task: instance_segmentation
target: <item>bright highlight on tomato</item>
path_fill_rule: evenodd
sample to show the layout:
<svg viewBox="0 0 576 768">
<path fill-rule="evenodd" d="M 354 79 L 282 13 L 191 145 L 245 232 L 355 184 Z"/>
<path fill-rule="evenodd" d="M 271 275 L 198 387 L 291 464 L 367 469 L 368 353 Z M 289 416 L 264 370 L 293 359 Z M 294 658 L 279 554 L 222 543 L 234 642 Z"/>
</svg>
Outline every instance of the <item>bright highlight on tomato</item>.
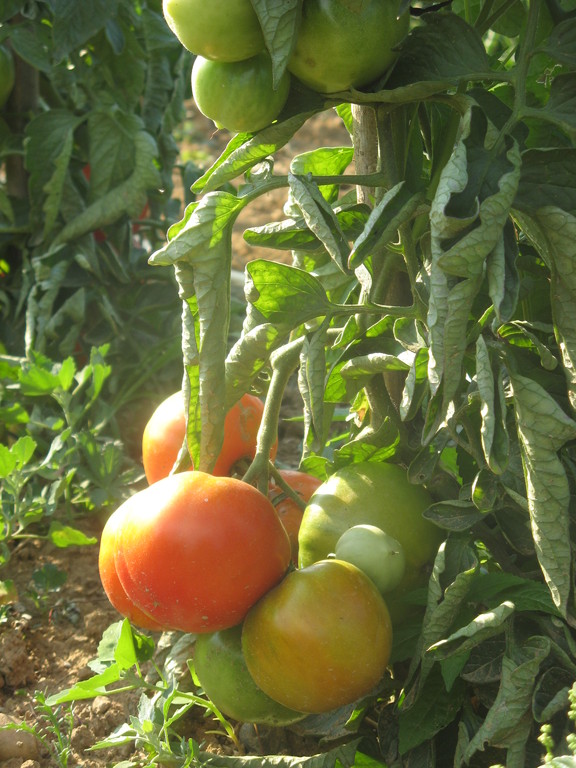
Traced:
<svg viewBox="0 0 576 768">
<path fill-rule="evenodd" d="M 283 706 L 266 695 L 255 683 L 247 668 L 241 645 L 242 626 L 239 625 L 228 629 L 198 636 L 195 643 L 194 660 L 194 669 L 206 694 L 217 708 L 225 715 L 241 722 L 245 722 L 275 726 L 285 726 L 303 719 L 305 715 Z"/>
<path fill-rule="evenodd" d="M 192 71 L 192 94 L 197 107 L 204 115 L 214 121 L 216 126 L 234 132 L 256 132 L 270 125 L 278 116 L 287 101 L 290 88 L 290 75 L 285 71 L 275 89 L 273 85 L 272 65 L 269 54 L 265 51 L 249 59 L 235 62 L 226 62 L 212 61 L 200 56 L 195 59 Z"/>
<path fill-rule="evenodd" d="M 371 692 L 381 681 L 389 660 L 392 642 L 392 626 L 386 603 L 370 579 L 354 565 L 331 558 L 304 569 L 292 571 L 248 612 L 242 632 L 242 646 L 248 669 L 257 685 L 273 699 L 292 709 L 309 713 L 322 713 L 353 702 Z"/>
<path fill-rule="evenodd" d="M 144 429 L 142 443 L 142 457 L 145 474 L 149 484 L 168 476 L 173 468 L 185 439 L 186 423 L 184 399 L 181 392 L 177 392 L 164 400 L 155 410 Z M 256 451 L 257 436 L 265 406 L 261 399 L 247 392 L 226 414 L 224 426 L 224 440 L 221 451 L 211 474 L 219 476 L 228 476 L 232 471 L 234 464 L 242 459 L 253 459 Z M 271 460 L 275 457 L 277 445 L 271 451 Z"/>
<path fill-rule="evenodd" d="M 405 13 L 398 19 L 399 2 L 394 0 L 303 0 L 301 23 L 297 33 L 295 46 L 287 67 L 299 80 L 312 89 L 325 94 L 365 86 L 382 76 L 395 61 L 397 53 L 394 49 L 407 34 L 409 23 L 409 14 Z"/>
<path fill-rule="evenodd" d="M 220 478 L 201 472 L 191 471 L 168 476 L 134 495 L 113 514 L 117 517 L 114 562 L 119 580 L 130 601 L 159 624 L 170 629 L 196 633 L 217 631 L 240 623 L 251 606 L 281 580 L 289 565 L 291 552 L 289 539 L 269 499 L 252 486 L 233 478 Z"/>
<path fill-rule="evenodd" d="M 185 48 L 196 54 L 212 60 L 225 61 L 239 61 L 253 56 L 264 49 L 264 39 L 258 19 L 250 0 L 183 0 L 163 0 L 163 12 L 168 25 Z"/>
</svg>

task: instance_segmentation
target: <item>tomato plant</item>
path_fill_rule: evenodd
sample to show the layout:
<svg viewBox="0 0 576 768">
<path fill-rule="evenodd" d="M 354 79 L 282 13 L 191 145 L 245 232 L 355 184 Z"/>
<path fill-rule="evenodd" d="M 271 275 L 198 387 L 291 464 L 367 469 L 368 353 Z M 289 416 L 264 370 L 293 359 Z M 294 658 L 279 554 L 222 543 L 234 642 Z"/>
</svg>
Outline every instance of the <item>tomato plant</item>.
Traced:
<svg viewBox="0 0 576 768">
<path fill-rule="evenodd" d="M 185 405 L 182 392 L 178 391 L 169 396 L 158 405 L 144 428 L 142 439 L 142 457 L 145 474 L 150 484 L 169 475 L 175 464 L 186 437 L 186 426 Z M 256 450 L 258 430 L 262 419 L 263 405 L 261 399 L 247 392 L 227 413 L 224 426 L 225 435 L 223 444 L 211 473 L 220 476 L 229 475 L 237 461 L 253 458 Z M 277 449 L 275 444 L 271 454 L 273 459 Z"/>
<path fill-rule="evenodd" d="M 234 132 L 256 132 L 272 123 L 278 116 L 285 104 L 290 90 L 290 75 L 285 71 L 278 83 L 274 84 L 271 60 L 268 52 L 262 52 L 242 61 L 227 62 L 215 61 L 199 56 L 195 59 L 192 70 L 192 95 L 199 110 L 207 117 L 213 120 L 216 126 Z"/>
<path fill-rule="evenodd" d="M 302 16 L 296 35 L 294 48 L 288 63 L 289 70 L 301 81 L 314 90 L 326 93 L 337 92 L 368 85 L 385 74 L 397 57 L 396 48 L 408 32 L 409 14 L 405 12 L 398 18 L 399 7 L 397 0 L 372 0 L 356 3 L 345 0 L 306 0 L 302 7 Z"/>
<path fill-rule="evenodd" d="M 388 664 L 392 643 L 392 626 L 385 602 L 370 579 L 352 564 L 337 560 L 324 560 L 303 569 L 290 572 L 279 585 L 267 593 L 248 613 L 242 630 L 242 644 L 247 666 L 257 685 L 275 700 L 290 708 L 309 713 L 325 712 L 352 702 L 368 694 L 380 683 Z"/>
<path fill-rule="evenodd" d="M 161 625 L 188 632 L 209 632 L 239 624 L 250 607 L 282 578 L 290 562 L 290 543 L 269 499 L 252 486 L 233 478 L 215 477 L 202 472 L 187 471 L 162 479 L 131 497 L 120 510 L 120 523 L 116 533 L 115 565 L 121 584 L 132 601 Z"/>
<path fill-rule="evenodd" d="M 301 504 L 284 491 L 272 478 L 269 492 L 269 496 L 275 507 L 277 513 L 289 536 L 292 550 L 292 562 L 297 566 L 298 560 L 298 535 L 304 510 L 304 502 L 308 501 L 316 489 L 320 486 L 322 481 L 318 478 L 312 475 L 292 469 L 278 469 L 279 476 L 301 500 Z"/>
<path fill-rule="evenodd" d="M 235 62 L 249 58 L 263 50 L 264 40 L 258 18 L 249 0 L 231 0 L 206 3 L 201 0 L 163 0 L 163 11 L 168 24 L 183 46 L 193 53 L 212 60 Z"/>
<path fill-rule="evenodd" d="M 206 694 L 222 713 L 241 722 L 245 722 L 276 726 L 288 725 L 303 719 L 305 715 L 283 706 L 266 695 L 255 683 L 247 668 L 241 645 L 242 624 L 225 630 L 199 635 L 195 642 L 193 659 L 195 672 Z"/>
</svg>

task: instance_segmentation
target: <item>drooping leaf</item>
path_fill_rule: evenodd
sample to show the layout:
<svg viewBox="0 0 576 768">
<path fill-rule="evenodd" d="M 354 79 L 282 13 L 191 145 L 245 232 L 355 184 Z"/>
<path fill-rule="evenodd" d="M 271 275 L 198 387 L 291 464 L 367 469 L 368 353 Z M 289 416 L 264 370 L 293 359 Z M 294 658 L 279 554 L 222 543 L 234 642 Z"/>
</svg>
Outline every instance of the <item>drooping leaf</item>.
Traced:
<svg viewBox="0 0 576 768">
<path fill-rule="evenodd" d="M 482 400 L 481 413 L 481 435 L 482 445 L 487 464 L 493 473 L 500 474 L 506 469 L 508 464 L 510 449 L 506 420 L 506 401 L 504 389 L 504 372 L 501 364 L 492 360 L 489 349 L 483 336 L 479 335 L 476 345 L 476 377 L 479 394 Z"/>
<path fill-rule="evenodd" d="M 478 730 L 474 735 L 467 747 L 465 757 L 467 761 L 487 744 L 512 750 L 519 748 L 522 755 L 532 724 L 532 719 L 530 715 L 534 681 L 541 666 L 550 652 L 550 642 L 546 638 L 534 637 L 528 639 L 521 647 L 512 649 L 503 659 L 501 683 L 495 700 Z M 515 761 L 514 766 L 520 766 L 526 764 Z M 507 765 L 512 765 L 511 761 L 507 760 Z"/>
<path fill-rule="evenodd" d="M 346 272 L 350 249 L 347 239 L 342 231 L 337 218 L 332 208 L 326 201 L 320 192 L 317 185 L 306 177 L 297 176 L 291 173 L 289 177 L 290 187 L 294 200 L 309 228 L 322 243 L 332 259 L 342 270 Z"/>
<path fill-rule="evenodd" d="M 301 0 L 251 0 L 260 22 L 266 45 L 271 55 L 273 67 L 273 79 L 275 85 L 286 69 L 289 57 L 293 47 L 293 40 L 298 23 Z"/>
<path fill-rule="evenodd" d="M 534 541 L 539 562 L 555 604 L 563 614 L 566 610 L 571 589 L 570 504 L 570 490 L 566 472 L 557 454 L 565 442 L 576 438 L 576 422 L 567 416 L 550 394 L 538 382 L 509 370 L 514 396 L 514 404 L 525 475 L 528 503 Z"/>
<path fill-rule="evenodd" d="M 192 204 L 181 225 L 171 228 L 169 242 L 149 258 L 152 265 L 179 265 L 181 299 L 189 301 L 190 313 L 188 317 L 193 327 L 187 330 L 195 348 L 192 358 L 197 354 L 197 368 L 195 372 L 196 360 L 192 359 L 187 363 L 191 398 L 188 429 L 190 439 L 189 448 L 193 460 L 198 459 L 197 469 L 209 470 L 219 454 L 223 439 L 226 397 L 225 361 L 227 350 L 230 313 L 230 278 L 232 254 L 232 229 L 237 216 L 243 207 L 242 201 L 228 192 L 208 193 L 198 204 Z"/>
</svg>

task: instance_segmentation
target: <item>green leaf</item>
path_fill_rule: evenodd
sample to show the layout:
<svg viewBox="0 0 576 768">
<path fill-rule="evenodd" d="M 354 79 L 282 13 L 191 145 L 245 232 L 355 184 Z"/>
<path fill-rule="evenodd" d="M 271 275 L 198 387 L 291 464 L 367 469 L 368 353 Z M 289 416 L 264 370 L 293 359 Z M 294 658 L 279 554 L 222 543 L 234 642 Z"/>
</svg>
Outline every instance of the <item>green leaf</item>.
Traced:
<svg viewBox="0 0 576 768">
<path fill-rule="evenodd" d="M 483 452 L 490 470 L 496 474 L 503 474 L 508 464 L 510 448 L 506 420 L 507 413 L 504 386 L 504 374 L 503 367 L 497 360 L 493 361 L 484 337 L 480 335 L 477 340 L 476 347 L 476 377 L 479 393 L 482 400 L 481 415 L 481 437 Z"/>
<path fill-rule="evenodd" d="M 573 142 L 576 138 L 576 73 L 567 73 L 555 76 L 552 83 L 548 100 L 545 106 L 541 109 L 533 108 L 526 108 L 523 116 L 551 122 L 567 134 Z"/>
<path fill-rule="evenodd" d="M 463 118 L 461 137 L 443 170 L 430 213 L 432 262 L 430 272 L 430 297 L 427 321 L 430 329 L 430 349 L 429 376 L 432 394 L 436 395 L 442 385 L 442 390 L 430 403 L 424 439 L 430 439 L 444 419 L 451 402 L 459 389 L 463 374 L 462 364 L 467 344 L 467 334 L 473 302 L 482 285 L 487 261 L 494 250 L 502 247 L 502 236 L 520 179 L 520 157 L 516 143 L 508 136 L 498 151 L 498 134 L 478 108 L 473 105 Z M 502 284 L 505 277 L 501 256 L 500 261 L 501 278 L 495 280 L 496 268 L 493 263 L 491 290 L 499 303 L 503 302 L 506 291 Z"/>
<path fill-rule="evenodd" d="M 424 517 L 432 521 L 444 529 L 457 532 L 467 530 L 484 518 L 484 514 L 479 511 L 473 503 L 462 500 L 448 500 L 430 505 L 424 513 Z"/>
<path fill-rule="evenodd" d="M 501 683 L 495 700 L 478 730 L 468 744 L 464 758 L 468 762 L 477 751 L 482 750 L 487 743 L 505 748 L 513 748 L 526 743 L 532 724 L 530 713 L 534 683 L 541 666 L 550 652 L 550 642 L 544 638 L 534 637 L 527 640 L 524 645 L 510 652 L 503 658 Z"/>
<path fill-rule="evenodd" d="M 46 702 L 49 706 L 53 707 L 64 703 L 82 700 L 92 699 L 101 695 L 108 695 L 114 692 L 107 687 L 121 680 L 122 674 L 122 670 L 118 664 L 114 664 L 102 672 L 89 678 L 88 680 L 82 681 L 71 687 L 47 697 Z"/>
<path fill-rule="evenodd" d="M 572 68 L 576 68 L 576 18 L 568 18 L 555 26 L 548 38 L 538 50 L 543 52 L 552 59 Z"/>
<path fill-rule="evenodd" d="M 446 659 L 453 655 L 468 652 L 474 647 L 488 639 L 503 632 L 515 610 L 514 604 L 510 602 L 505 602 L 491 610 L 478 615 L 470 622 L 445 638 L 432 645 L 428 650 L 436 659 Z"/>
<path fill-rule="evenodd" d="M 528 502 L 534 541 L 539 562 L 555 604 L 564 615 L 567 608 L 571 587 L 570 505 L 570 490 L 566 472 L 558 456 L 558 451 L 568 441 L 576 438 L 576 422 L 568 417 L 548 392 L 535 381 L 509 370 L 514 396 L 514 404 L 525 475 Z"/>
<path fill-rule="evenodd" d="M 416 701 L 408 708 L 401 707 L 398 718 L 399 728 L 399 753 L 403 754 L 416 747 L 434 736 L 453 721 L 463 703 L 466 693 L 466 687 L 462 681 L 457 680 L 450 691 L 447 690 L 438 667 L 429 676 L 424 687 L 420 692 Z"/>
<path fill-rule="evenodd" d="M 520 181 L 513 207 L 527 213 L 533 213 L 543 208 L 558 208 L 576 216 L 576 149 L 567 148 L 533 149 L 525 151 L 522 155 L 522 165 Z"/>
<path fill-rule="evenodd" d="M 297 327 L 308 320 L 328 314 L 332 308 L 322 284 L 319 279 L 303 270 L 285 264 L 257 259 L 248 263 L 246 269 L 247 274 L 245 291 L 247 300 L 253 305 L 267 322 L 286 326 Z"/>
<path fill-rule="evenodd" d="M 354 149 L 350 147 L 322 147 L 299 154 L 292 159 L 290 165 L 290 173 L 299 176 L 305 176 L 309 174 L 313 176 L 341 176 L 354 159 Z M 340 185 L 336 184 L 326 185 L 319 184 L 319 189 L 322 195 L 327 201 L 332 202 L 337 198 Z"/>
<path fill-rule="evenodd" d="M 272 57 L 274 85 L 278 82 L 286 68 L 293 45 L 293 40 L 298 23 L 301 4 L 299 0 L 251 0 L 260 22 L 266 45 Z"/>
<path fill-rule="evenodd" d="M 396 238 L 398 227 L 412 216 L 421 200 L 421 194 L 411 192 L 404 182 L 401 182 L 386 193 L 372 211 L 369 217 L 363 232 L 354 243 L 348 259 L 348 265 L 351 270 L 355 269 L 367 259 L 380 245 L 384 245 Z"/>
<path fill-rule="evenodd" d="M 97 229 L 114 223 L 126 215 L 132 218 L 138 218 L 147 200 L 147 193 L 152 190 L 157 190 L 162 184 L 156 161 L 158 150 L 156 143 L 152 136 L 145 131 L 140 131 L 133 137 L 135 158 L 134 170 L 128 178 L 91 204 L 86 209 L 64 226 L 54 240 L 53 247 L 69 242 Z"/>
<path fill-rule="evenodd" d="M 299 114 L 284 121 L 280 121 L 259 132 L 254 137 L 247 134 L 239 134 L 231 140 L 224 151 L 217 160 L 192 187 L 192 192 L 196 193 L 214 191 L 247 171 L 255 165 L 261 162 L 285 145 L 300 128 L 305 124 L 308 119 L 321 110 L 319 109 Z"/>
<path fill-rule="evenodd" d="M 59 61 L 74 49 L 79 47 L 97 32 L 105 26 L 109 19 L 113 18 L 117 13 L 118 0 L 84 0 L 80 6 L 73 0 L 52 0 L 52 7 L 54 18 L 53 34 L 55 60 Z"/>
<path fill-rule="evenodd" d="M 290 188 L 295 203 L 299 208 L 308 227 L 321 242 L 336 265 L 346 273 L 350 248 L 336 216 L 330 205 L 325 200 L 316 184 L 306 177 L 296 176 L 290 172 L 289 177 Z"/>
<path fill-rule="evenodd" d="M 213 192 L 205 195 L 199 203 L 189 206 L 182 221 L 169 230 L 169 243 L 150 257 L 149 263 L 161 266 L 176 265 L 181 298 L 189 303 L 191 328 L 186 329 L 186 336 L 192 340 L 193 354 L 186 362 L 191 392 L 188 425 L 188 449 L 197 470 L 209 471 L 218 457 L 223 440 L 226 409 L 226 387 L 225 362 L 228 346 L 228 333 L 230 318 L 230 279 L 232 255 L 232 231 L 236 218 L 244 206 L 244 202 L 228 192 Z"/>
<path fill-rule="evenodd" d="M 320 754 L 298 757 L 283 755 L 260 756 L 262 755 L 232 756 L 218 754 L 211 752 L 199 752 L 200 759 L 213 768 L 353 768 L 355 764 L 355 758 L 358 741 L 354 740 L 346 744 L 338 746 Z M 363 759 L 361 768 L 369 768 Z"/>
<path fill-rule="evenodd" d="M 391 79 L 386 87 L 393 89 L 398 86 L 429 81 L 455 85 L 461 80 L 478 79 L 489 71 L 489 61 L 480 34 L 460 17 L 449 12 L 424 14 L 421 18 L 424 23 L 413 28 L 401 46 L 400 55 Z"/>
<path fill-rule="evenodd" d="M 551 295 L 555 332 L 562 356 L 563 370 L 567 380 L 569 398 L 572 409 L 576 411 L 576 314 L 573 309 L 576 298 L 576 271 L 574 267 L 576 256 L 576 216 L 559 209 L 545 206 L 527 215 L 519 216 L 524 230 L 535 245 L 551 271 Z"/>
<path fill-rule="evenodd" d="M 60 548 L 66 548 L 70 546 L 82 546 L 93 545 L 97 543 L 98 539 L 94 537 L 88 537 L 81 531 L 70 526 L 64 525 L 54 520 L 50 525 L 48 536 L 51 542 L 56 546 Z"/>
</svg>

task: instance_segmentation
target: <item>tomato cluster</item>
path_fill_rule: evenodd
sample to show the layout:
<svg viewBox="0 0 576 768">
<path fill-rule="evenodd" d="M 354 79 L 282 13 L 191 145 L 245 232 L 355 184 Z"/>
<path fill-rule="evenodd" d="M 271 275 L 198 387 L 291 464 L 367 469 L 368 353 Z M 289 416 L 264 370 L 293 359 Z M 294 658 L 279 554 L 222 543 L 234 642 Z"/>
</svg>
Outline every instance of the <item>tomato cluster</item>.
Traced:
<svg viewBox="0 0 576 768">
<path fill-rule="evenodd" d="M 213 474 L 193 469 L 171 472 L 187 436 L 184 400 L 180 391 L 166 399 L 152 415 L 143 433 L 143 455 L 149 486 L 123 503 L 109 518 L 102 533 L 99 562 L 102 584 L 112 604 L 135 625 L 152 631 L 175 630 L 197 634 L 194 667 L 206 694 L 225 715 L 243 721 L 280 726 L 352 703 L 376 690 L 387 671 L 397 613 L 389 608 L 424 578 L 439 542 L 436 530 L 421 514 L 431 500 L 425 491 L 409 483 L 404 470 L 392 464 L 362 463 L 339 470 L 324 482 L 304 472 L 280 468 L 272 473 L 268 495 L 233 475 L 236 460 L 253 458 L 263 409 L 260 399 L 247 394 L 226 416 L 224 443 Z"/>
<path fill-rule="evenodd" d="M 274 121 L 286 103 L 289 94 L 291 79 L 288 72 L 284 72 L 275 84 L 273 80 L 272 61 L 266 48 L 260 23 L 250 0 L 218 0 L 208 3 L 203 0 L 164 0 L 163 8 L 166 21 L 183 46 L 195 54 L 192 72 L 192 92 L 194 100 L 201 113 L 212 120 L 218 128 L 224 128 L 234 132 L 256 132 Z"/>
<path fill-rule="evenodd" d="M 310 89 L 323 93 L 332 93 L 369 85 L 383 76 L 395 60 L 398 46 L 408 31 L 409 13 L 398 14 L 399 0 L 365 0 L 360 3 L 351 3 L 347 0 L 304 0 L 291 53 L 281 75 L 274 83 L 272 62 L 257 15 L 250 0 L 172 0 L 162 0 L 166 21 L 183 46 L 196 55 L 192 72 L 192 93 L 198 109 L 219 127 L 235 132 L 255 132 L 274 122 L 287 102 L 293 76 Z"/>
</svg>

